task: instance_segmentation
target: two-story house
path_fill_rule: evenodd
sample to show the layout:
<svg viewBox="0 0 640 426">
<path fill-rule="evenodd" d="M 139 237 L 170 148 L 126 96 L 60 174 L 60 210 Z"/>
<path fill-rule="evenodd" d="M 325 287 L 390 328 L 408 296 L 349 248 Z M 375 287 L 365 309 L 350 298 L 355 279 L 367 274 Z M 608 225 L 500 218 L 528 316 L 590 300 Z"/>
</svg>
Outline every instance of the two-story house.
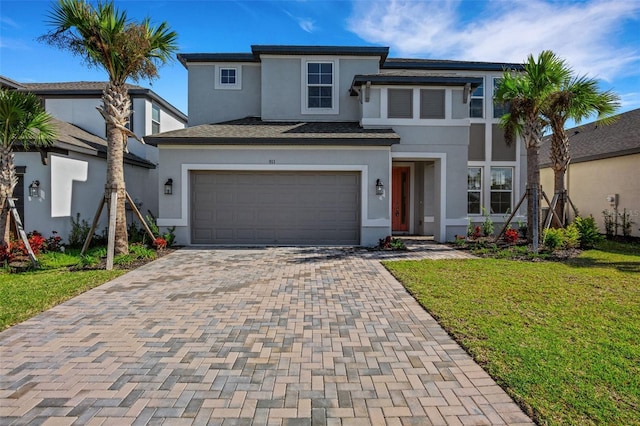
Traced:
<svg viewBox="0 0 640 426">
<path fill-rule="evenodd" d="M 159 199 L 159 225 L 175 226 L 179 240 L 189 244 L 334 244 L 373 245 L 389 234 L 433 235 L 437 241 L 446 241 L 466 233 L 469 221 L 482 222 L 483 207 L 498 221 L 511 209 L 525 187 L 520 164 L 524 151 L 519 145 L 507 146 L 497 124 L 500 110 L 491 103 L 493 86 L 504 70 L 519 67 L 514 64 L 419 60 L 387 58 L 388 47 L 309 46 L 259 46 L 251 47 L 251 53 L 194 53 L 177 55 L 188 71 L 189 126 L 185 129 L 155 135 L 147 140 L 159 147 L 161 183 L 170 180 L 174 187 Z"/>
<path fill-rule="evenodd" d="M 79 212 L 81 219 L 91 222 L 103 194 L 106 177 L 106 126 L 103 118 L 96 108 L 100 105 L 104 82 L 63 82 L 59 83 L 17 83 L 12 89 L 32 92 L 41 98 L 46 111 L 53 116 L 58 136 L 57 140 L 53 146 L 37 150 L 23 150 L 17 146 L 15 160 L 19 181 L 14 194 L 17 206 L 27 232 L 37 230 L 47 236 L 55 229 L 65 240 L 71 229 L 71 221 Z M 155 216 L 158 211 L 158 151 L 156 147 L 142 144 L 133 138 L 128 139 L 128 152 L 124 159 L 127 190 L 142 212 L 151 211 Z M 184 128 L 187 121 L 187 116 L 151 90 L 135 85 L 129 85 L 129 92 L 132 102 L 132 113 L 129 128 L 140 137 L 159 132 Z M 106 219 L 103 215 L 99 230 L 106 226 Z M 133 220 L 133 214 L 129 213 L 128 221 Z"/>
</svg>

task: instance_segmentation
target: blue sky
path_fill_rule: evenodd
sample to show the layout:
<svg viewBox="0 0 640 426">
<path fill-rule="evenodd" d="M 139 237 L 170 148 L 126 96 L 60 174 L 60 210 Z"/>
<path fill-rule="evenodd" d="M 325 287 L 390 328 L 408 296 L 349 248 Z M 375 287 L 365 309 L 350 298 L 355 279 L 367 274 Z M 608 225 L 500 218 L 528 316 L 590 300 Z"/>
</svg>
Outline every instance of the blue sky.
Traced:
<svg viewBox="0 0 640 426">
<path fill-rule="evenodd" d="M 443 0 L 425 1 L 385 0 L 299 1 L 121 0 L 115 4 L 137 20 L 150 16 L 153 22 L 166 21 L 179 35 L 179 52 L 249 52 L 251 44 L 345 45 L 390 46 L 390 57 L 410 57 L 523 63 L 528 54 L 550 49 L 566 60 L 579 73 L 598 78 L 602 89 L 610 89 L 622 96 L 621 112 L 640 107 L 640 0 L 604 0 L 566 1 L 534 0 L 519 1 Z M 78 57 L 39 42 L 35 39 L 49 30 L 45 20 L 53 2 L 34 0 L 0 0 L 0 74 L 20 82 L 106 81 L 106 74 L 100 70 L 87 68 Z M 152 82 L 142 81 L 137 84 L 148 87 L 187 113 L 187 71 L 176 61 L 160 69 L 160 78 Z"/>
</svg>

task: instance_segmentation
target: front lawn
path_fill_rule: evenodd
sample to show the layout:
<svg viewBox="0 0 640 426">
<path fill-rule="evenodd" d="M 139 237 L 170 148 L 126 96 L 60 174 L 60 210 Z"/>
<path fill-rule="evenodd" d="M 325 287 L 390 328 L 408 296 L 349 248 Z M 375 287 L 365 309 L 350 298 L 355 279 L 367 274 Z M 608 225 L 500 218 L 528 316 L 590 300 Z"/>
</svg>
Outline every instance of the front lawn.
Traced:
<svg viewBox="0 0 640 426">
<path fill-rule="evenodd" d="M 78 250 L 71 250 L 67 253 L 51 252 L 38 255 L 39 269 L 11 274 L 10 268 L 0 269 L 0 331 L 7 328 L 119 276 L 141 264 L 151 261 L 157 257 L 156 251 L 132 243 L 130 247 L 130 254 L 118 256 L 113 260 L 117 268 L 110 271 L 102 269 L 93 269 L 103 267 L 106 249 L 100 247 L 89 250 L 87 254 L 81 257 Z"/>
<path fill-rule="evenodd" d="M 585 251 L 577 258 L 561 262 L 525 262 L 501 259 L 439 260 L 385 262 L 386 266 L 439 322 L 539 424 L 612 424 L 623 425 L 640 424 L 640 250 L 639 246 L 606 243 L 598 250 Z"/>
</svg>

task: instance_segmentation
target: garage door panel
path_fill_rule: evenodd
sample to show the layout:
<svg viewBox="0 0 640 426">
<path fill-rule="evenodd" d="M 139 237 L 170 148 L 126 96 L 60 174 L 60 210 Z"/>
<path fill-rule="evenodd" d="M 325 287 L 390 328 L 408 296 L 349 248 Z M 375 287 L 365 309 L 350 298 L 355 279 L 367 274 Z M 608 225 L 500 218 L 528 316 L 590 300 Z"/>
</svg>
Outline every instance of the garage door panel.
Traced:
<svg viewBox="0 0 640 426">
<path fill-rule="evenodd" d="M 198 244 L 358 244 L 360 236 L 360 174 L 356 172 L 249 172 L 227 171 L 199 171 L 192 174 L 192 242 Z M 206 198 L 198 195 L 204 193 L 209 194 Z"/>
</svg>

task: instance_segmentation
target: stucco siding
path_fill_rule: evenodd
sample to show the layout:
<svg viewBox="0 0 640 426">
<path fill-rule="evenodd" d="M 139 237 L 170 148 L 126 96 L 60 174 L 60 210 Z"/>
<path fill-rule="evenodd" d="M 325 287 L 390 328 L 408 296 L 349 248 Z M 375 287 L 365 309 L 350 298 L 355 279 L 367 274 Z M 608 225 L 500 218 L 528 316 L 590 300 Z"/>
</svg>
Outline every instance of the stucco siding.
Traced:
<svg viewBox="0 0 640 426">
<path fill-rule="evenodd" d="M 323 121 L 359 121 L 359 112 L 358 97 L 348 95 L 354 74 L 374 73 L 378 71 L 378 59 L 359 59 L 314 57 L 302 58 L 288 58 L 263 56 L 261 60 L 262 76 L 262 98 L 261 115 L 263 120 Z M 334 103 L 337 102 L 336 113 L 319 114 L 303 113 L 303 105 L 306 95 L 305 91 L 306 77 L 303 70 L 303 64 L 305 60 L 314 61 L 332 60 L 335 65 L 334 78 L 337 73 L 337 78 Z"/>
<path fill-rule="evenodd" d="M 104 159 L 71 152 L 68 157 L 50 153 L 47 166 L 42 165 L 39 153 L 26 153 L 16 153 L 16 165 L 26 166 L 26 172 L 24 176 L 24 183 L 27 187 L 34 180 L 40 180 L 40 197 L 25 197 L 25 215 L 23 219 L 26 232 L 37 230 L 47 237 L 55 230 L 66 241 L 71 230 L 71 220 L 79 212 L 81 219 L 91 223 L 99 202 L 104 193 L 104 183 L 106 179 L 106 163 Z M 147 169 L 125 165 L 125 177 L 128 192 L 145 215 L 148 209 L 157 215 L 157 194 L 149 189 L 156 187 L 155 181 Z M 104 211 L 96 233 L 101 233 L 108 223 Z M 57 158 L 63 161 L 60 167 L 53 166 Z M 132 221 L 133 215 L 128 210 L 127 217 L 128 222 Z"/>
<path fill-rule="evenodd" d="M 569 196 L 581 215 L 585 217 L 592 215 L 597 222 L 601 233 L 605 232 L 603 216 L 602 211 L 606 209 L 611 211 L 613 208 L 607 199 L 608 196 L 618 194 L 618 210 L 621 214 L 626 207 L 631 216 L 631 220 L 635 222 L 632 227 L 632 236 L 640 237 L 640 186 L 638 182 L 638 164 L 640 164 L 640 154 L 570 164 L 566 179 Z M 544 190 L 550 198 L 553 197 L 554 189 L 553 169 L 544 167 L 541 171 L 541 182 Z M 623 232 L 619 230 L 619 236 Z"/>
<path fill-rule="evenodd" d="M 100 137 L 105 137 L 106 131 L 105 123 L 103 118 L 96 108 L 102 104 L 100 98 L 80 99 L 73 99 L 66 98 L 62 99 L 45 99 L 45 110 L 59 120 L 71 123 L 83 129 Z"/>
<path fill-rule="evenodd" d="M 234 170 L 277 171 L 357 171 L 362 174 L 363 204 L 361 235 L 362 243 L 366 245 L 373 244 L 379 239 L 390 233 L 389 203 L 386 197 L 381 198 L 375 195 L 375 183 L 378 178 L 389 183 L 389 148 L 348 149 L 339 147 L 313 148 L 280 147 L 271 149 L 253 148 L 239 149 L 216 147 L 198 148 L 162 146 L 160 150 L 160 185 L 168 178 L 173 178 L 173 195 L 160 195 L 159 206 L 159 222 L 163 227 L 178 224 L 176 231 L 181 243 L 189 244 L 190 235 L 189 230 L 189 170 Z"/>
<path fill-rule="evenodd" d="M 252 116 L 260 116 L 261 88 L 261 67 L 253 64 L 232 64 L 241 70 L 241 89 L 237 90 L 215 89 L 216 69 L 217 64 L 211 63 L 205 64 L 190 64 L 188 72 L 188 96 L 189 126 L 222 122 Z"/>
</svg>

